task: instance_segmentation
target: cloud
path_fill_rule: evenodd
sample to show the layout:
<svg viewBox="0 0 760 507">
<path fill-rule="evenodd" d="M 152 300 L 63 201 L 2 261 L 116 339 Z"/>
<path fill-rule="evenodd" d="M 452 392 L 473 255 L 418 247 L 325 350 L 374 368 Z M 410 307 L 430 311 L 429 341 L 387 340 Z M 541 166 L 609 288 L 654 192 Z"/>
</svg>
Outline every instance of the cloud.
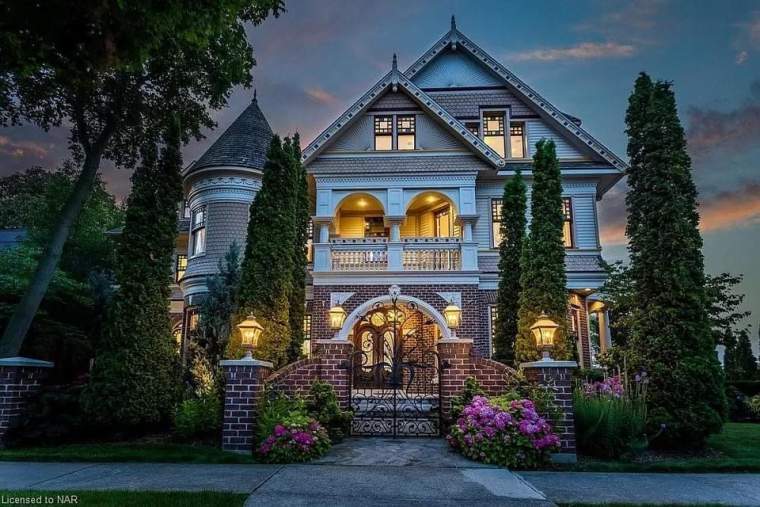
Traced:
<svg viewBox="0 0 760 507">
<path fill-rule="evenodd" d="M 618 37 L 622 34 L 630 40 L 638 42 L 640 45 L 651 44 L 660 33 L 658 29 L 662 18 L 661 13 L 664 0 L 640 0 L 623 6 L 619 3 L 605 3 L 604 6 L 613 6 L 613 10 L 608 10 L 575 26 L 575 31 L 597 33 L 609 38 Z"/>
<path fill-rule="evenodd" d="M 0 154 L 10 156 L 14 158 L 28 157 L 30 156 L 42 160 L 48 155 L 48 149 L 44 146 L 33 141 L 15 141 L 6 136 L 0 136 Z"/>
<path fill-rule="evenodd" d="M 322 104 L 332 104 L 338 101 L 335 96 L 324 90 L 319 88 L 309 88 L 304 91 L 310 99 L 317 103 Z"/>
<path fill-rule="evenodd" d="M 751 86 L 751 96 L 739 107 L 729 112 L 722 112 L 707 108 L 692 107 L 688 109 L 686 114 L 688 125 L 688 143 L 690 154 L 696 158 L 713 154 L 717 151 L 723 152 L 731 150 L 746 148 L 755 144 L 760 137 L 760 81 L 754 81 Z"/>
<path fill-rule="evenodd" d="M 736 60 L 735 60 L 737 65 L 741 65 L 745 63 L 747 61 L 748 57 L 748 52 L 744 50 L 741 50 L 736 56 Z"/>
<path fill-rule="evenodd" d="M 571 47 L 557 48 L 549 48 L 530 50 L 516 53 L 512 53 L 507 57 L 515 61 L 538 61 L 547 62 L 561 60 L 585 60 L 609 58 L 624 58 L 629 57 L 635 54 L 637 49 L 634 45 L 611 42 L 602 43 L 584 42 Z"/>
</svg>

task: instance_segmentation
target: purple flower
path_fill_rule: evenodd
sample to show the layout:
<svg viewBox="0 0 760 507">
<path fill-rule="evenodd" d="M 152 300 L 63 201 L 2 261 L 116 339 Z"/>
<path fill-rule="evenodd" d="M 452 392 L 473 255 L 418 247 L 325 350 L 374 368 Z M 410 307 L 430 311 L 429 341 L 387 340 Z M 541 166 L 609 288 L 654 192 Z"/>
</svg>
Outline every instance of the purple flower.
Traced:
<svg viewBox="0 0 760 507">
<path fill-rule="evenodd" d="M 287 429 L 283 426 L 279 424 L 275 426 L 274 431 L 274 435 L 277 437 L 281 437 L 285 435 L 287 433 Z"/>
</svg>

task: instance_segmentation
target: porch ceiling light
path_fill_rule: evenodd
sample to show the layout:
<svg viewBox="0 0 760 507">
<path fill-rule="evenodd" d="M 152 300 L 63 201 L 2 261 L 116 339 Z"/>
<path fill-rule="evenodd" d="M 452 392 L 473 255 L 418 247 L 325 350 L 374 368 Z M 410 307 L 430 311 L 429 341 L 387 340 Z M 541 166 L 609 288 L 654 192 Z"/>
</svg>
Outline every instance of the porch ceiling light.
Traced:
<svg viewBox="0 0 760 507">
<path fill-rule="evenodd" d="M 253 359 L 252 352 L 258 344 L 258 341 L 263 331 L 263 327 L 259 324 L 252 313 L 250 313 L 247 318 L 237 325 L 238 328 L 241 334 L 241 346 L 246 351 L 244 359 Z"/>
<path fill-rule="evenodd" d="M 329 317 L 330 327 L 335 330 L 338 330 L 342 328 L 345 321 L 347 315 L 345 310 L 339 303 L 329 309 Z"/>
<path fill-rule="evenodd" d="M 537 348 L 542 352 L 542 360 L 546 361 L 551 360 L 550 353 L 554 345 L 554 338 L 556 331 L 559 327 L 557 323 L 550 319 L 546 314 L 542 314 L 530 328 L 531 333 L 536 341 Z"/>
<path fill-rule="evenodd" d="M 460 307 L 456 305 L 451 301 L 448 306 L 443 311 L 446 322 L 448 327 L 453 330 L 457 329 L 460 325 L 461 321 L 461 315 L 462 311 Z"/>
</svg>

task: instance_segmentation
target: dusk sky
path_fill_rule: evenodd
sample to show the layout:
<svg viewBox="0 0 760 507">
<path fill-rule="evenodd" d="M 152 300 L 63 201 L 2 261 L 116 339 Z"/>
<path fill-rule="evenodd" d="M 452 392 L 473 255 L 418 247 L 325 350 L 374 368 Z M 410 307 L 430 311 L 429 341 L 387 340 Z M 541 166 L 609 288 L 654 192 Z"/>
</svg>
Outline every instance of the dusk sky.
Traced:
<svg viewBox="0 0 760 507">
<path fill-rule="evenodd" d="M 297 130 L 308 142 L 390 69 L 392 53 L 398 53 L 399 65 L 403 70 L 449 29 L 449 17 L 455 13 L 459 29 L 560 109 L 581 118 L 585 129 L 626 160 L 624 118 L 628 95 L 638 72 L 644 70 L 654 77 L 674 82 L 681 118 L 687 131 L 695 179 L 699 190 L 707 272 L 729 271 L 746 275 L 741 290 L 748 295 L 754 342 L 760 317 L 760 67 L 760 1 L 642 1 L 633 3 L 608 1 L 431 1 L 289 0 L 286 13 L 248 31 L 259 64 L 252 70 L 260 105 L 274 130 L 284 135 Z M 32 126 L 0 129 L 0 176 L 38 165 L 52 169 L 67 157 L 67 131 L 62 129 L 45 133 Z M 625 182 L 620 182 L 600 203 L 600 226 L 606 260 L 625 258 Z M 253 91 L 236 89 L 228 108 L 214 114 L 219 126 L 207 139 L 185 147 L 185 164 L 197 158 L 246 105 Z M 128 191 L 129 171 L 103 170 L 112 191 L 122 198 Z"/>
</svg>

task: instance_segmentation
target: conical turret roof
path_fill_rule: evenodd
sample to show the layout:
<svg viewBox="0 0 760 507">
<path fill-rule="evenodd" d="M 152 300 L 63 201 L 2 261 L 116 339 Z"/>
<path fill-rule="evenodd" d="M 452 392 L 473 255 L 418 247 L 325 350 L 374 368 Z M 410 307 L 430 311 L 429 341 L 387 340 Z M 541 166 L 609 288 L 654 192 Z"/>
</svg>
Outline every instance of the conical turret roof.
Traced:
<svg viewBox="0 0 760 507">
<path fill-rule="evenodd" d="M 273 134 L 272 130 L 258 105 L 255 93 L 251 103 L 226 130 L 191 167 L 189 173 L 203 168 L 221 166 L 231 166 L 263 169 L 266 161 L 266 156 Z"/>
</svg>

